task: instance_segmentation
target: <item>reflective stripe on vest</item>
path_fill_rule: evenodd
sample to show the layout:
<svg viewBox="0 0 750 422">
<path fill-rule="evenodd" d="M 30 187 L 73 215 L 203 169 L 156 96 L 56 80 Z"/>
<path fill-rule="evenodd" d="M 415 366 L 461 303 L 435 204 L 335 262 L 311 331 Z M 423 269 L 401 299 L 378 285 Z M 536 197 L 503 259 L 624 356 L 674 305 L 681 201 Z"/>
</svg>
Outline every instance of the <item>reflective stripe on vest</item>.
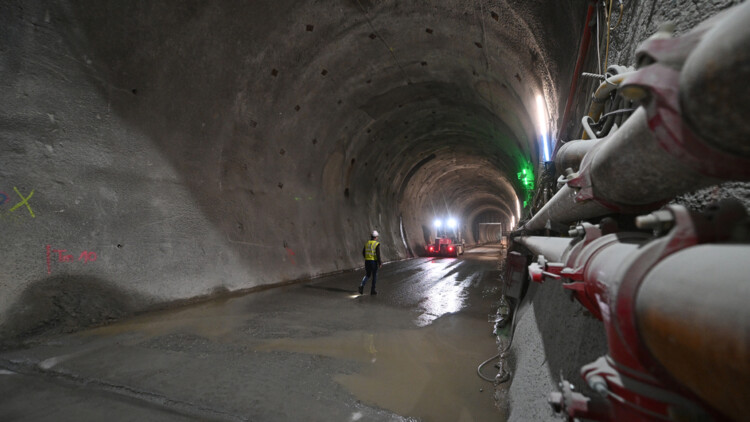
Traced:
<svg viewBox="0 0 750 422">
<path fill-rule="evenodd" d="M 365 248 L 365 260 L 370 260 L 374 261 L 377 260 L 376 248 L 378 247 L 379 243 L 379 242 L 372 240 L 371 240 L 366 243 Z"/>
</svg>

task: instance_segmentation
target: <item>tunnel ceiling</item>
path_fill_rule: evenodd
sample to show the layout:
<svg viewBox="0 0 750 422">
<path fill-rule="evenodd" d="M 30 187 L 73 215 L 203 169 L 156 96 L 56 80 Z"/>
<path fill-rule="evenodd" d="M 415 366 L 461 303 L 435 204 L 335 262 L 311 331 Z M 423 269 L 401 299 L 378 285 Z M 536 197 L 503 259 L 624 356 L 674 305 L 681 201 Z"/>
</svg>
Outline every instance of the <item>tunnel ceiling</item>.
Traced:
<svg viewBox="0 0 750 422">
<path fill-rule="evenodd" d="M 0 84 L 3 92 L 0 167 L 5 181 L 0 190 L 33 196 L 33 213 L 15 212 L 6 237 L 24 239 L 22 244 L 9 243 L 2 252 L 15 267 L 0 287 L 0 338 L 6 314 L 19 315 L 11 330 L 22 330 L 56 317 L 33 311 L 35 322 L 25 321 L 37 291 L 55 290 L 65 298 L 68 287 L 77 283 L 85 294 L 128 298 L 115 307 L 124 314 L 156 304 L 300 279 L 360 267 L 362 242 L 374 228 L 380 232 L 386 262 L 416 254 L 433 235 L 430 225 L 434 217 L 450 214 L 459 219 L 468 237 L 481 213 L 509 221 L 517 218 L 517 197 L 524 194 L 516 173 L 535 167 L 541 156 L 536 119 L 536 96 L 543 93 L 553 126 L 571 78 L 587 4 L 577 0 L 445 0 L 437 2 L 390 0 L 268 0 L 238 1 L 182 0 L 178 2 L 99 0 L 7 0 L 0 3 Z M 39 266 L 39 246 L 98 253 L 95 266 L 49 260 Z"/>
<path fill-rule="evenodd" d="M 123 117 L 151 135 L 179 170 L 190 175 L 193 190 L 203 189 L 202 181 L 218 177 L 221 189 L 260 193 L 320 183 L 324 195 L 362 207 L 387 200 L 391 209 L 416 224 L 433 216 L 437 203 L 466 219 L 488 204 L 510 219 L 515 213 L 515 198 L 523 193 L 515 173 L 539 162 L 541 152 L 536 125 L 535 96 L 542 93 L 554 122 L 563 84 L 567 86 L 574 61 L 585 4 L 581 2 L 505 1 L 380 2 L 356 0 L 335 2 L 265 1 L 226 3 L 195 1 L 173 5 L 151 2 L 84 1 L 61 13 L 75 21 L 69 44 L 94 54 L 95 81 L 108 96 L 120 98 L 112 104 Z M 219 226 L 225 225 L 211 198 L 201 202 Z M 200 164 L 207 152 L 219 157 L 219 170 Z M 256 161 L 274 168 L 253 173 L 247 162 Z"/>
</svg>

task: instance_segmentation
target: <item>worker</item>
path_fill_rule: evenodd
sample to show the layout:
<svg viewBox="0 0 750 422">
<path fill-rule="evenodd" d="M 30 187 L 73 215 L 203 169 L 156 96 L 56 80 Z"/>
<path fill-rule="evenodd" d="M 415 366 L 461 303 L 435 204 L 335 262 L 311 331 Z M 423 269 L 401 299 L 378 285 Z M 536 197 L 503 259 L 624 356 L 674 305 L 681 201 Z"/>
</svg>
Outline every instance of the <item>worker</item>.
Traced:
<svg viewBox="0 0 750 422">
<path fill-rule="evenodd" d="M 375 229 L 371 234 L 371 238 L 365 245 L 362 252 L 365 260 L 365 265 L 366 275 L 362 280 L 358 290 L 361 295 L 368 279 L 372 274 L 372 281 L 370 293 L 372 295 L 377 295 L 376 287 L 377 273 L 378 268 L 382 266 L 382 263 L 380 249 L 380 242 L 378 241 L 379 233 Z"/>
</svg>

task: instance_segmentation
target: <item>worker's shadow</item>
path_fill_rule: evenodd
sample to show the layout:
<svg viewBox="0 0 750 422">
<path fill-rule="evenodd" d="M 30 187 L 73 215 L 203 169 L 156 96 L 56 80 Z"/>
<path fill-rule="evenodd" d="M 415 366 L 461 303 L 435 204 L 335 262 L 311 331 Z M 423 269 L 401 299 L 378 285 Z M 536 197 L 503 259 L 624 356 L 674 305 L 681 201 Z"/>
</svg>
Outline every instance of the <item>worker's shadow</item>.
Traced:
<svg viewBox="0 0 750 422">
<path fill-rule="evenodd" d="M 305 288 L 308 288 L 321 290 L 340 293 L 351 294 L 358 294 L 357 290 L 351 290 L 335 287 L 330 287 L 314 285 L 305 285 Z"/>
</svg>

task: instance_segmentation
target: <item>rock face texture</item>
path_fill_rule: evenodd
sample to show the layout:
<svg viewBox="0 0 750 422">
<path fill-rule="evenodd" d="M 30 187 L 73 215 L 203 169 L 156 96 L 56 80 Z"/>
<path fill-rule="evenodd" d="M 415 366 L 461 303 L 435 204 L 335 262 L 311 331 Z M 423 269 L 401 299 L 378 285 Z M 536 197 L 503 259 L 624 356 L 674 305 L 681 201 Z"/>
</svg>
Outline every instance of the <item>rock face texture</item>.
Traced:
<svg viewBox="0 0 750 422">
<path fill-rule="evenodd" d="M 40 332 L 54 326 L 73 327 L 107 320 L 168 302 L 282 282 L 361 266 L 361 246 L 371 230 L 379 229 L 387 261 L 419 254 L 431 234 L 431 219 L 450 214 L 459 219 L 468 242 L 476 241 L 478 221 L 518 221 L 517 201 L 527 193 L 515 174 L 538 164 L 541 154 L 535 97 L 541 94 L 553 120 L 571 75 L 586 5 L 579 2 L 509 1 L 382 2 L 354 1 L 152 2 L 10 0 L 0 4 L 0 226 L 4 237 L 0 249 L 0 339 Z"/>
</svg>

